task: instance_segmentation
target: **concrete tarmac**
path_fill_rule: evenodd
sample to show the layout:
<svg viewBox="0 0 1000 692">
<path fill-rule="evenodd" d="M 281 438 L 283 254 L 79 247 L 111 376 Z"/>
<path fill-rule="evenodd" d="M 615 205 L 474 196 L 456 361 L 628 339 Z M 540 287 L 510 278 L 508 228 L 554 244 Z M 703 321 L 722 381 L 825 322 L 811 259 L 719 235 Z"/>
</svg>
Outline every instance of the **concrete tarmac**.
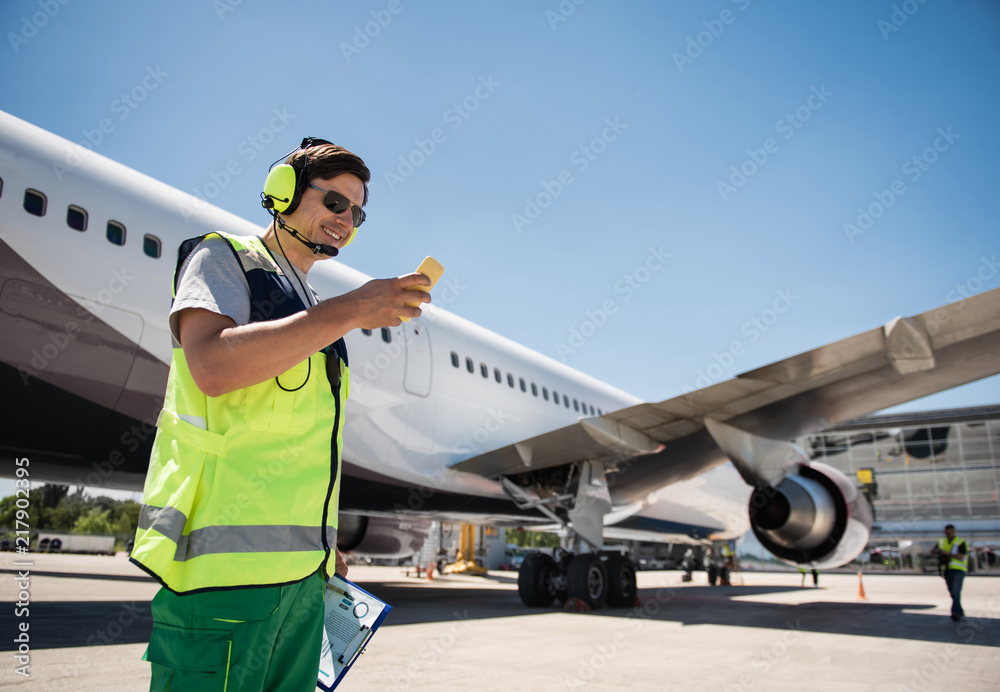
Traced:
<svg viewBox="0 0 1000 692">
<path fill-rule="evenodd" d="M 639 606 L 582 613 L 564 612 L 557 608 L 527 609 L 518 600 L 515 572 L 491 572 L 488 577 L 445 576 L 430 580 L 404 576 L 405 568 L 355 566 L 348 576 L 395 607 L 338 690 L 438 690 L 447 686 L 476 690 L 777 690 L 997 690 L 1000 683 L 1000 577 L 977 576 L 966 579 L 962 600 L 968 618 L 956 624 L 949 617 L 950 600 L 939 576 L 864 575 L 866 601 L 859 599 L 857 574 L 820 574 L 820 588 L 801 588 L 799 573 L 742 573 L 743 586 L 709 587 L 702 572 L 685 585 L 676 571 L 639 572 Z M 43 554 L 28 556 L 30 603 L 27 616 L 14 610 L 21 590 L 13 553 L 0 553 L 0 597 L 0 687 L 20 690 L 148 690 L 149 665 L 140 659 L 151 628 L 149 602 L 159 587 L 124 558 Z M 28 623 L 30 662 L 26 678 L 15 671 L 20 623 Z"/>
</svg>

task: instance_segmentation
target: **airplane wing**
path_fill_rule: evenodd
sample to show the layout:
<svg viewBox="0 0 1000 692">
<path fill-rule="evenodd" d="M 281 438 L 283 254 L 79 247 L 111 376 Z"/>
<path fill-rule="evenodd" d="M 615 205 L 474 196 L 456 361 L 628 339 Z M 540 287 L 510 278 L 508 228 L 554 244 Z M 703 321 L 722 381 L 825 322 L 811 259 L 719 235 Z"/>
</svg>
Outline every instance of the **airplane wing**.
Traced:
<svg viewBox="0 0 1000 692">
<path fill-rule="evenodd" d="M 726 461 L 727 456 L 746 457 L 749 449 L 755 449 L 756 470 L 737 464 L 748 483 L 760 479 L 780 480 L 780 468 L 762 466 L 767 440 L 787 440 L 905 402 L 1000 373 L 1000 288 L 906 318 L 896 318 L 883 326 L 736 376 L 736 378 L 657 403 L 644 403 L 601 415 L 457 462 L 450 468 L 491 478 L 507 477 L 587 461 L 596 463 L 608 472 L 608 486 L 615 504 L 633 502 L 666 485 L 692 477 Z M 777 462 L 784 467 L 796 458 Z"/>
</svg>

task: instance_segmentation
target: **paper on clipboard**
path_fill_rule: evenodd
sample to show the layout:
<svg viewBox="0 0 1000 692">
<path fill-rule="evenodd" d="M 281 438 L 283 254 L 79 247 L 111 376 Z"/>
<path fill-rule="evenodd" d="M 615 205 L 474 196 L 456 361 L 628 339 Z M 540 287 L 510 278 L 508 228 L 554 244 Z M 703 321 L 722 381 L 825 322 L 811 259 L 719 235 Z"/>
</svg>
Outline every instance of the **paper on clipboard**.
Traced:
<svg viewBox="0 0 1000 692">
<path fill-rule="evenodd" d="M 364 649 L 368 642 L 391 609 L 389 605 L 342 577 L 336 575 L 327 582 L 324 604 L 324 628 L 317 689 L 328 692 L 336 687 Z"/>
</svg>

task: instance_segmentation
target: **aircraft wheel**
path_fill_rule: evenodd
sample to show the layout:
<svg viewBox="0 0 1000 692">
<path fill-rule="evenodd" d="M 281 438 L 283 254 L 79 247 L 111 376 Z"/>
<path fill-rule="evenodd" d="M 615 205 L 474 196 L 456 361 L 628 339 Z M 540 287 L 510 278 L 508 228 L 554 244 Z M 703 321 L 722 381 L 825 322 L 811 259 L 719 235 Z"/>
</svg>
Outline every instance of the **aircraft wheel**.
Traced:
<svg viewBox="0 0 1000 692">
<path fill-rule="evenodd" d="M 609 556 L 606 565 L 608 576 L 608 586 L 606 604 L 610 607 L 627 607 L 633 605 L 637 594 L 636 575 L 635 568 L 631 561 L 623 555 L 615 553 Z"/>
<path fill-rule="evenodd" d="M 531 553 L 525 557 L 519 570 L 518 583 L 518 593 L 523 603 L 530 607 L 545 607 L 551 604 L 554 596 L 552 586 L 552 579 L 556 572 L 555 563 L 551 556 L 541 553 Z"/>
<path fill-rule="evenodd" d="M 585 602 L 592 609 L 598 609 L 604 605 L 608 591 L 608 575 L 607 568 L 598 555 L 591 553 L 575 555 L 570 563 L 567 578 L 567 590 L 569 598 L 577 598 Z"/>
<path fill-rule="evenodd" d="M 563 552 L 562 556 L 556 561 L 557 573 L 563 577 L 558 581 L 554 590 L 555 599 L 558 605 L 562 606 L 567 601 L 568 597 L 566 582 L 566 576 L 569 570 L 569 565 L 575 555 L 567 552 Z"/>
</svg>

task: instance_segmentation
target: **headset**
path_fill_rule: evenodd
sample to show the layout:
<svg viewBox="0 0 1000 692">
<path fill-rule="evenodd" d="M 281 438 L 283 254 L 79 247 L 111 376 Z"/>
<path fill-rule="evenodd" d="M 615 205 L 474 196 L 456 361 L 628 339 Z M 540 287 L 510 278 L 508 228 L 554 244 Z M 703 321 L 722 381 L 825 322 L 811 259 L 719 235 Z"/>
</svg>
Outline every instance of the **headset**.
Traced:
<svg viewBox="0 0 1000 692">
<path fill-rule="evenodd" d="M 305 137 L 297 148 L 274 163 L 269 170 L 261 197 L 262 206 L 270 212 L 279 226 L 312 249 L 314 254 L 321 253 L 336 257 L 338 250 L 334 246 L 312 243 L 306 240 L 280 218 L 277 214 L 292 214 L 300 204 L 303 193 L 308 184 L 307 169 L 309 164 L 307 150 L 311 147 L 321 145 L 333 145 L 328 140 L 311 137 Z M 294 164 L 278 163 L 299 151 L 304 154 L 300 168 Z M 355 238 L 358 230 L 355 226 L 343 246 L 348 246 Z"/>
<path fill-rule="evenodd" d="M 307 149 L 319 145 L 332 145 L 330 141 L 306 136 L 298 147 L 273 163 L 270 169 L 261 194 L 262 205 L 273 217 L 276 224 L 312 250 L 314 254 L 321 253 L 335 257 L 339 251 L 335 246 L 310 242 L 295 229 L 288 226 L 279 214 L 292 214 L 298 206 L 307 183 L 306 171 L 308 166 Z M 327 376 L 333 385 L 339 382 L 339 355 L 329 347 L 322 350 L 327 353 Z M 280 381 L 279 376 L 274 378 L 279 388 L 287 392 L 294 392 L 303 388 L 311 377 L 311 357 L 309 357 L 306 379 L 301 384 L 292 389 L 286 388 Z M 277 164 L 300 150 L 304 153 L 301 168 L 285 163 Z M 291 269 L 302 290 L 303 299 L 307 306 L 309 293 L 294 267 Z M 286 262 L 291 265 L 276 233 L 275 238 Z M 353 241 L 358 229 L 354 227 L 344 246 Z"/>
</svg>

